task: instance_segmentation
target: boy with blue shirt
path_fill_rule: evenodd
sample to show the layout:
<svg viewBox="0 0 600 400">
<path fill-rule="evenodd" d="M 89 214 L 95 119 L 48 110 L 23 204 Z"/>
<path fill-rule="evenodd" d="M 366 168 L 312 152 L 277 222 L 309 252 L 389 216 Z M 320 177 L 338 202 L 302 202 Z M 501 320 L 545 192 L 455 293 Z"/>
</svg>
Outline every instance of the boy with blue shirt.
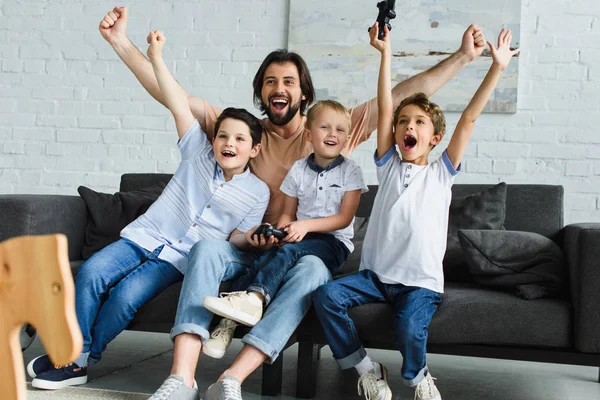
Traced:
<svg viewBox="0 0 600 400">
<path fill-rule="evenodd" d="M 266 251 L 247 271 L 259 272 L 242 278 L 235 283 L 234 287 L 247 290 L 234 292 L 217 297 L 209 296 L 204 298 L 203 305 L 212 312 L 248 326 L 254 326 L 262 317 L 263 307 L 267 306 L 281 285 L 286 274 L 295 264 L 298 259 L 307 255 L 314 255 L 321 259 L 333 275 L 342 265 L 354 247 L 352 243 L 354 218 L 359 202 L 361 193 L 367 191 L 360 167 L 353 161 L 341 155 L 350 132 L 350 115 L 343 105 L 335 101 L 319 101 L 307 113 L 308 140 L 313 144 L 314 153 L 295 162 L 279 188 L 285 195 L 283 214 L 276 225 L 288 234 L 282 239 L 283 246 Z M 203 353 L 216 358 L 221 358 L 230 342 L 236 324 L 224 319 L 203 347 Z M 249 241 L 253 241 L 252 231 L 246 234 Z"/>
<path fill-rule="evenodd" d="M 361 343 L 355 326 L 348 314 L 348 308 L 375 302 L 388 302 L 394 307 L 394 336 L 403 358 L 402 375 L 405 385 L 415 388 L 415 400 L 441 400 L 441 396 L 428 370 L 426 362 L 426 349 L 429 323 L 440 302 L 444 284 L 442 262 L 445 251 L 451 190 L 455 175 L 460 171 L 460 164 L 475 122 L 491 95 L 503 70 L 518 51 L 510 49 L 511 32 L 503 29 L 498 37 L 498 49 L 489 42 L 493 60 L 492 66 L 459 121 L 447 149 L 440 158 L 429 165 L 427 158 L 431 149 L 441 142 L 445 129 L 443 112 L 423 94 L 416 94 L 403 100 L 397 109 L 393 111 L 390 81 L 391 48 L 387 26 L 383 40 L 377 39 L 377 25 L 370 31 L 371 45 L 381 52 L 377 102 L 379 106 L 377 148 L 375 155 L 379 184 L 364 242 L 359 273 L 322 285 L 313 295 L 313 302 L 334 357 L 342 369 L 355 368 L 359 374 L 359 393 L 371 400 L 392 400 L 392 394 L 387 382 L 387 371 L 382 364 L 371 361 Z M 400 148 L 400 155 L 395 148 L 395 144 Z"/>
<path fill-rule="evenodd" d="M 262 131 L 260 121 L 246 110 L 231 108 L 224 109 L 215 124 L 215 133 L 212 145 L 191 112 L 187 98 L 166 67 L 161 54 L 166 39 L 160 32 L 152 31 L 148 37 L 148 56 L 151 62 L 166 105 L 174 116 L 179 139 L 178 144 L 181 154 L 181 162 L 172 178 L 160 196 L 147 212 L 121 230 L 121 239 L 93 255 L 80 269 L 76 278 L 76 311 L 84 340 L 83 352 L 73 364 L 55 369 L 47 355 L 38 357 L 28 364 L 28 372 L 34 379 L 31 386 L 46 389 L 56 389 L 87 383 L 87 366 L 99 361 L 108 343 L 127 327 L 140 307 L 169 286 L 182 280 L 188 265 L 188 253 L 196 242 L 209 238 L 226 240 L 245 248 L 245 233 L 261 222 L 270 198 L 268 186 L 247 169 L 248 161 L 259 153 Z"/>
</svg>

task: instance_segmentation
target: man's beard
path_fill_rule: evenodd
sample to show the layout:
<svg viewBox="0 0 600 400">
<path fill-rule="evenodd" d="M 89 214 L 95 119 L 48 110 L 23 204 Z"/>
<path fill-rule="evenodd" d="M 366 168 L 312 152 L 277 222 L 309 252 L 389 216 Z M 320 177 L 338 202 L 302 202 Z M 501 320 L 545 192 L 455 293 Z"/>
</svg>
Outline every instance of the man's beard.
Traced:
<svg viewBox="0 0 600 400">
<path fill-rule="evenodd" d="M 265 107 L 265 111 L 267 116 L 271 123 L 278 126 L 283 126 L 290 122 L 294 117 L 299 110 L 301 105 L 301 101 L 296 102 L 298 103 L 288 106 L 288 112 L 282 115 L 278 115 L 274 114 L 270 105 L 270 104 Z"/>
</svg>

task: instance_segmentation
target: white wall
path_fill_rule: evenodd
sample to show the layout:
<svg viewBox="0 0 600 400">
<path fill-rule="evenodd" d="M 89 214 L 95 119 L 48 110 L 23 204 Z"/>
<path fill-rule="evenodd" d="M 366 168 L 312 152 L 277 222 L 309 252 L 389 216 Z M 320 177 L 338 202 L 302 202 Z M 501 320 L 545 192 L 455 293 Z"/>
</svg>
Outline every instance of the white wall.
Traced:
<svg viewBox="0 0 600 400">
<path fill-rule="evenodd" d="M 97 31 L 102 16 L 115 5 L 106 1 L 51 0 L 47 1 L 1 0 L 0 7 L 0 193 L 47 193 L 76 194 L 76 186 L 83 185 L 109 192 L 117 191 L 120 174 L 127 172 L 173 172 L 179 160 L 173 123 L 167 112 L 145 92 Z M 497 182 L 562 184 L 566 191 L 566 222 L 600 221 L 600 133 L 596 128 L 600 119 L 600 3 L 596 0 L 523 0 L 518 112 L 511 115 L 484 114 L 478 122 L 464 161 L 464 173 L 457 179 L 457 183 L 492 183 Z M 251 82 L 260 62 L 272 50 L 286 45 L 289 0 L 206 0 L 191 2 L 166 2 L 147 0 L 129 2 L 129 38 L 145 52 L 145 37 L 149 29 L 161 29 L 168 35 L 165 56 L 176 77 L 188 91 L 220 106 L 231 105 L 252 108 Z M 369 183 L 376 183 L 370 157 L 374 144 L 370 142 L 359 149 L 354 157 L 364 166 Z M 447 114 L 449 126 L 454 127 L 458 114 Z"/>
</svg>

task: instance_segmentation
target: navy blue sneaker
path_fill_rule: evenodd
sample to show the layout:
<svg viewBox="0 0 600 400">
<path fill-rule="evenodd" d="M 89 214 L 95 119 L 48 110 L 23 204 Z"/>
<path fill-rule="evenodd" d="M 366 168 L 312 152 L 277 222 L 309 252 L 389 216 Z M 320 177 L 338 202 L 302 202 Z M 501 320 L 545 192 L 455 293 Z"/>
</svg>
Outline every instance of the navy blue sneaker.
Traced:
<svg viewBox="0 0 600 400">
<path fill-rule="evenodd" d="M 71 364 L 64 367 L 51 369 L 38 375 L 32 382 L 33 387 L 41 389 L 59 389 L 70 386 L 86 384 L 87 380 L 87 367 L 80 367 L 75 364 Z"/>
<path fill-rule="evenodd" d="M 47 354 L 46 355 L 38 356 L 28 363 L 27 367 L 27 371 L 28 375 L 32 378 L 36 378 L 36 376 L 42 373 L 54 368 L 54 365 Z"/>
</svg>

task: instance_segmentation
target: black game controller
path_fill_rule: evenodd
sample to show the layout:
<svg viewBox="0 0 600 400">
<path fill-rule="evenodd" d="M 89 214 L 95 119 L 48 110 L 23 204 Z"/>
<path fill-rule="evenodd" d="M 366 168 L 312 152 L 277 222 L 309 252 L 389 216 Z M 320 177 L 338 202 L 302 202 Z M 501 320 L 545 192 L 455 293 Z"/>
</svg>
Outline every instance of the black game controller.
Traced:
<svg viewBox="0 0 600 400">
<path fill-rule="evenodd" d="M 391 32 L 392 27 L 389 20 L 396 18 L 395 7 L 395 0 L 384 0 L 377 3 L 377 7 L 379 8 L 379 12 L 377 17 L 378 27 L 378 39 L 381 40 L 383 39 L 385 34 L 384 27 L 386 25 Z M 370 31 L 372 27 L 368 27 L 368 31 Z"/>
<path fill-rule="evenodd" d="M 261 224 L 251 235 L 252 239 L 262 234 L 267 239 L 273 236 L 278 239 L 282 239 L 287 235 L 286 231 L 279 229 L 267 224 Z"/>
</svg>

